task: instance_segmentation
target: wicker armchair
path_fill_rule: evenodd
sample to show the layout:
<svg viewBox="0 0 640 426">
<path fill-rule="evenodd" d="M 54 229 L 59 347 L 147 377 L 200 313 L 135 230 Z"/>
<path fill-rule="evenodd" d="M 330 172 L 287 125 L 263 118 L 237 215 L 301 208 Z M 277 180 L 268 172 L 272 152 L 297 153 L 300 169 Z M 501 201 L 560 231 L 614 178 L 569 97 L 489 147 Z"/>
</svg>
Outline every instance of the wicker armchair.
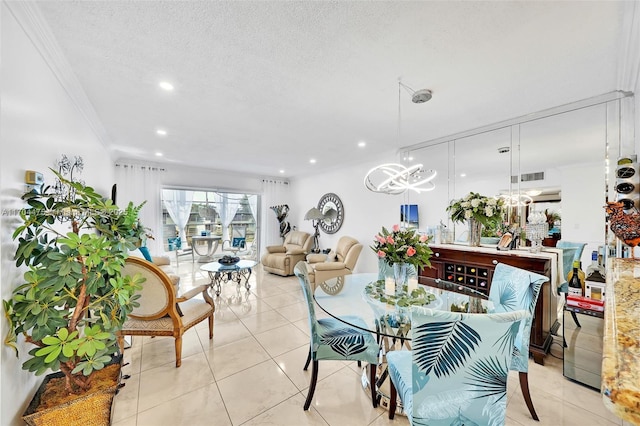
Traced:
<svg viewBox="0 0 640 426">
<path fill-rule="evenodd" d="M 185 331 L 207 318 L 209 322 L 209 338 L 213 339 L 214 313 L 215 309 L 214 302 L 208 293 L 208 285 L 202 285 L 192 289 L 178 297 L 172 282 L 168 276 L 157 266 L 143 259 L 130 256 L 126 261 L 123 275 L 131 275 L 140 274 L 146 278 L 138 300 L 140 306 L 134 309 L 117 335 L 121 353 L 124 347 L 124 335 L 141 336 L 173 336 L 175 340 L 176 368 L 181 366 L 182 337 Z M 204 300 L 194 297 L 201 294 Z"/>
</svg>

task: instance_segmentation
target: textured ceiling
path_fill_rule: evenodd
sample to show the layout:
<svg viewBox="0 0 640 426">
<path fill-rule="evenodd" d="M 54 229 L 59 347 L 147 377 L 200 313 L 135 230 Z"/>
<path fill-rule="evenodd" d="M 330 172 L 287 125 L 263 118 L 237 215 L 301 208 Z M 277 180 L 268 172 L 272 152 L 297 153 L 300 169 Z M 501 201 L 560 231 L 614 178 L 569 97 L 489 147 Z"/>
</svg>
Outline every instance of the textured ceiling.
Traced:
<svg viewBox="0 0 640 426">
<path fill-rule="evenodd" d="M 615 90 L 622 42 L 624 2 L 310 2 L 50 1 L 37 3 L 107 131 L 115 159 L 141 159 L 278 177 L 280 168 L 290 177 L 369 158 L 379 153 Z M 409 92 L 401 91 L 401 125 L 398 133 L 398 79 L 414 89 L 433 89 L 433 100 L 421 105 L 411 103 Z M 176 89 L 168 94 L 157 87 L 160 80 L 170 80 Z M 157 128 L 167 129 L 168 135 L 161 138 L 154 133 Z M 365 149 L 356 147 L 359 140 L 368 143 Z M 164 153 L 163 158 L 153 156 L 156 150 Z M 318 159 L 315 165 L 308 164 L 311 157 Z"/>
</svg>

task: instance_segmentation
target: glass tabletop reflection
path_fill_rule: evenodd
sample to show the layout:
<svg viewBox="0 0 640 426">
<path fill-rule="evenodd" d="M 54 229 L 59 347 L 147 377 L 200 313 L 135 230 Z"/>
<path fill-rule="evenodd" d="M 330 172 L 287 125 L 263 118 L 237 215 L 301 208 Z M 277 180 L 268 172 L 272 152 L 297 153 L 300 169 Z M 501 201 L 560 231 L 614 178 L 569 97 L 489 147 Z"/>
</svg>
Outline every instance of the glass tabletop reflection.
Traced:
<svg viewBox="0 0 640 426">
<path fill-rule="evenodd" d="M 384 280 L 380 281 L 377 273 L 360 273 L 345 276 L 343 282 L 332 287 L 325 284 L 317 286 L 314 292 L 314 299 L 321 310 L 330 316 L 351 326 L 363 329 L 362 324 L 353 324 L 349 317 L 357 316 L 364 320 L 367 331 L 390 337 L 410 340 L 410 312 L 412 306 L 421 306 L 432 309 L 462 312 L 486 312 L 491 307 L 486 295 L 456 284 L 441 280 L 430 280 L 430 285 L 418 285 L 419 290 L 408 294 L 406 286 L 389 295 L 384 292 Z"/>
</svg>

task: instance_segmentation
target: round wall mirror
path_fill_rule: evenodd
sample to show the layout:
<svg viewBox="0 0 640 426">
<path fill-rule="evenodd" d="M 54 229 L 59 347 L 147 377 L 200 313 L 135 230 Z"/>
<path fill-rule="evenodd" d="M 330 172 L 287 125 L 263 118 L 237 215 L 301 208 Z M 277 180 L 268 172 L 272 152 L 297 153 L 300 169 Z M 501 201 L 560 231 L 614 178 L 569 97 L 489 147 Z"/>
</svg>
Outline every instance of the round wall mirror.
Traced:
<svg viewBox="0 0 640 426">
<path fill-rule="evenodd" d="M 332 193 L 328 193 L 322 196 L 318 204 L 318 208 L 326 218 L 319 222 L 319 226 L 326 234 L 333 234 L 337 232 L 342 225 L 344 217 L 344 210 L 342 202 L 336 194 Z"/>
</svg>

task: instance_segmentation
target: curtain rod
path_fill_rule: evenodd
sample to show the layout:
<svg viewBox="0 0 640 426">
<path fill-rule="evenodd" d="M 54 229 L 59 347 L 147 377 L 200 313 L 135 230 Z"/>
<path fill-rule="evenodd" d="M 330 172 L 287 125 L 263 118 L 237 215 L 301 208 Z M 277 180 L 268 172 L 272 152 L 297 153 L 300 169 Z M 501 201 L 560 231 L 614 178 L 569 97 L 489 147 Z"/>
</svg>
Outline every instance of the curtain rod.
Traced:
<svg viewBox="0 0 640 426">
<path fill-rule="evenodd" d="M 152 171 L 161 171 L 163 172 L 167 170 L 165 169 L 160 167 L 146 166 L 142 165 L 130 164 L 116 163 L 115 166 L 118 167 L 128 168 L 131 167 L 131 168 L 138 167 L 142 169 L 143 170 L 148 169 Z"/>
<path fill-rule="evenodd" d="M 284 181 L 268 179 L 262 179 L 261 181 L 264 183 L 274 183 L 286 185 L 289 185 L 289 183 L 288 181 Z"/>
<path fill-rule="evenodd" d="M 578 101 L 554 107 L 487 125 L 422 142 L 402 147 L 397 152 L 404 152 L 419 149 L 455 140 L 477 135 L 512 126 L 517 124 L 521 124 L 536 121 L 545 118 L 605 103 L 612 101 L 634 96 L 634 92 L 622 91 L 618 90 Z"/>
</svg>

